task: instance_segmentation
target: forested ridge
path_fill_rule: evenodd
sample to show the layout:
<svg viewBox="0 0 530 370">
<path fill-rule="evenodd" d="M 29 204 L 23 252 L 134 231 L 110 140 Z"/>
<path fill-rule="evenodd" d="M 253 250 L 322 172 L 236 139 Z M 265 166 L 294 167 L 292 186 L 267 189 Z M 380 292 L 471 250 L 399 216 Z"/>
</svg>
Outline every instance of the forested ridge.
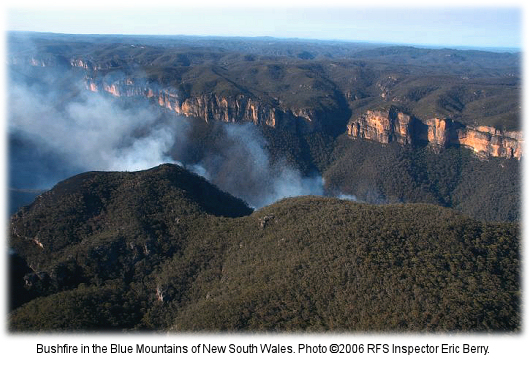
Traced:
<svg viewBox="0 0 530 370">
<path fill-rule="evenodd" d="M 221 192 L 201 178 L 175 165 L 163 165 L 147 171 L 126 173 L 102 172 L 86 173 L 64 181 L 37 199 L 31 206 L 22 208 L 11 220 L 12 265 L 10 331 L 142 330 L 185 331 L 397 331 L 430 332 L 451 331 L 516 331 L 520 329 L 520 289 L 519 224 L 477 221 L 447 208 L 425 204 L 374 205 L 313 196 L 286 199 L 253 212 L 239 200 Z"/>
</svg>

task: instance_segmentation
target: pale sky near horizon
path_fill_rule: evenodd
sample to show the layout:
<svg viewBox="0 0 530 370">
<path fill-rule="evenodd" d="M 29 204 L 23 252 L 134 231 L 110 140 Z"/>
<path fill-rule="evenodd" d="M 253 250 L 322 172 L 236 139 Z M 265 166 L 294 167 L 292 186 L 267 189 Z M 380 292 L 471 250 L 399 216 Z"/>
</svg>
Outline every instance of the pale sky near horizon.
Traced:
<svg viewBox="0 0 530 370">
<path fill-rule="evenodd" d="M 234 6 L 220 7 L 215 5 L 179 8 L 173 5 L 163 7 L 155 2 L 151 8 L 145 8 L 124 5 L 120 7 L 99 6 L 81 7 L 64 6 L 28 7 L 9 7 L 6 12 L 6 29 L 43 32 L 105 34 L 145 34 L 223 36 L 262 36 L 378 42 L 436 46 L 465 46 L 507 48 L 522 48 L 523 9 L 517 6 L 505 7 L 498 6 L 430 7 L 411 5 L 400 7 L 388 7 L 384 6 L 368 7 L 333 5 L 325 7 L 305 6 Z"/>
</svg>

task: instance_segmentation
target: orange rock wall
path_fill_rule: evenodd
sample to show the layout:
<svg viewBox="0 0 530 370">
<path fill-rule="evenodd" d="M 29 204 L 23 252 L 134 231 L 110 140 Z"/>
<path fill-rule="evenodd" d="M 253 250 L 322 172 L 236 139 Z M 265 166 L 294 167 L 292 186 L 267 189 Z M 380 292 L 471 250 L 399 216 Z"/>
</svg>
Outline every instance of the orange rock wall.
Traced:
<svg viewBox="0 0 530 370">
<path fill-rule="evenodd" d="M 520 131 L 503 131 L 487 126 L 480 126 L 476 127 L 466 126 L 448 119 L 432 118 L 422 122 L 402 112 L 390 111 L 368 111 L 359 117 L 350 121 L 348 125 L 348 135 L 355 138 L 362 138 L 383 143 L 396 141 L 402 144 L 412 144 L 419 141 L 426 141 L 431 145 L 439 149 L 451 145 L 460 145 L 470 149 L 481 158 L 493 157 L 514 158 L 520 159 L 523 154 L 523 137 Z"/>
</svg>

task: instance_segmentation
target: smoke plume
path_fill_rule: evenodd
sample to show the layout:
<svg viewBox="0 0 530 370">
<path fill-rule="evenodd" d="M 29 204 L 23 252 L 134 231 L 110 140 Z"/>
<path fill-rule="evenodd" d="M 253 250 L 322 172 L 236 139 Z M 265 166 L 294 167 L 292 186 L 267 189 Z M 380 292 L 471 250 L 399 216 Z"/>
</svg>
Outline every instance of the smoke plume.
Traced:
<svg viewBox="0 0 530 370">
<path fill-rule="evenodd" d="M 259 208 L 285 197 L 310 194 L 323 195 L 323 184 L 321 176 L 305 177 L 297 170 L 286 165 L 285 161 L 271 161 L 265 140 L 257 127 L 250 123 L 244 124 L 205 123 L 180 117 L 140 100 L 117 98 L 101 93 L 93 93 L 71 83 L 63 76 L 50 76 L 43 73 L 37 78 L 33 69 L 31 74 L 11 74 L 8 91 L 9 172 L 10 187 L 18 189 L 48 189 L 59 181 L 80 172 L 97 170 L 108 171 L 132 171 L 150 168 L 162 163 L 179 163 L 209 180 L 223 190 L 243 199 L 251 206 Z"/>
</svg>

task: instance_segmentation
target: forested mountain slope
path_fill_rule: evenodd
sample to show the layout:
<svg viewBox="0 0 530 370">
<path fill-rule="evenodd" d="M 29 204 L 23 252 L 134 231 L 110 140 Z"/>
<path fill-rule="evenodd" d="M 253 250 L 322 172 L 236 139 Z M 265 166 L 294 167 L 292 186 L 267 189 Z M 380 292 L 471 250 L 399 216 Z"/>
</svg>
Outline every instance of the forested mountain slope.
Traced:
<svg viewBox="0 0 530 370">
<path fill-rule="evenodd" d="M 372 205 L 321 197 L 304 197 L 287 199 L 253 212 L 240 201 L 223 193 L 196 176 L 177 166 L 163 165 L 147 171 L 124 173 L 86 173 L 64 181 L 16 214 L 11 220 L 12 274 L 12 310 L 9 321 L 11 330 L 23 331 L 78 330 L 281 331 L 512 331 L 520 329 L 519 232 L 518 224 L 478 222 L 449 209 L 426 204 Z"/>
</svg>

